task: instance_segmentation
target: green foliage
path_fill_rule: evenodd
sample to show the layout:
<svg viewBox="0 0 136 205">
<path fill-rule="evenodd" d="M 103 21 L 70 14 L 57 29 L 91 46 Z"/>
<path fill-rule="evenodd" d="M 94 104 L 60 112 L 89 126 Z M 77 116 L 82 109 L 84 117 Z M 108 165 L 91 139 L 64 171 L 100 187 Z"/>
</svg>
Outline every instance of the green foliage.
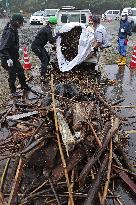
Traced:
<svg viewBox="0 0 136 205">
<path fill-rule="evenodd" d="M 33 12 L 39 10 L 43 10 L 46 8 L 60 8 L 65 5 L 66 6 L 71 5 L 76 7 L 77 8 L 86 9 L 84 8 L 89 8 L 92 12 L 93 13 L 103 13 L 105 10 L 110 9 L 121 9 L 121 10 L 125 7 L 136 7 L 136 0 L 97 0 L 68 0 L 46 0 L 12 0 L 11 6 L 11 10 L 14 11 L 19 11 L 20 9 L 29 12 Z"/>
</svg>

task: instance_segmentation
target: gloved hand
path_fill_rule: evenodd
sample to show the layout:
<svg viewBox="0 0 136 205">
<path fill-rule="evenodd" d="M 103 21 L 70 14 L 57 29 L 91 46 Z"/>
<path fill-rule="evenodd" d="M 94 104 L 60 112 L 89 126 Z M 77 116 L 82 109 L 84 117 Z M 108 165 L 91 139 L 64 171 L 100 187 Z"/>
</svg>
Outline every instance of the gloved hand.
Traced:
<svg viewBox="0 0 136 205">
<path fill-rule="evenodd" d="M 98 53 L 98 48 L 92 47 L 91 46 L 91 51 L 94 52 L 94 55 L 97 51 Z"/>
<path fill-rule="evenodd" d="M 12 67 L 13 66 L 13 62 L 12 59 L 8 59 L 7 61 L 8 67 Z"/>
<path fill-rule="evenodd" d="M 127 45 L 128 43 L 128 39 L 125 39 L 124 41 L 124 45 Z"/>
<path fill-rule="evenodd" d="M 57 32 L 55 38 L 56 36 L 56 39 L 61 35 L 59 31 Z"/>
<path fill-rule="evenodd" d="M 121 29 L 121 33 L 124 33 L 125 31 L 122 27 Z"/>
</svg>

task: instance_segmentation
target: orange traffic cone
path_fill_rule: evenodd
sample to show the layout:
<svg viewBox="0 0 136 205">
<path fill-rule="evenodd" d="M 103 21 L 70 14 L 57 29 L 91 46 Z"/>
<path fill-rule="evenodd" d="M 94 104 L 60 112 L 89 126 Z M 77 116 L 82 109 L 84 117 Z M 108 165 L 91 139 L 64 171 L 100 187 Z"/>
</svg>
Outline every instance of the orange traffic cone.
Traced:
<svg viewBox="0 0 136 205">
<path fill-rule="evenodd" d="M 133 53 L 129 67 L 132 69 L 136 69 L 136 47 L 135 45 Z"/>
<path fill-rule="evenodd" d="M 24 70 L 31 70 L 32 68 L 32 63 L 31 65 L 30 60 L 27 52 L 27 48 L 25 46 L 24 51 L 24 65 L 23 66 Z"/>
</svg>

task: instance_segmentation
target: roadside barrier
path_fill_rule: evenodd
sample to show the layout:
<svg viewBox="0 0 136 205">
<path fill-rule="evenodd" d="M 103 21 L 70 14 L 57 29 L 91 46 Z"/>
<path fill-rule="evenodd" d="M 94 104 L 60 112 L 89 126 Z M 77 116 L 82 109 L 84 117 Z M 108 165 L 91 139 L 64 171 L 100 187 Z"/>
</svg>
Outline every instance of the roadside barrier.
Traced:
<svg viewBox="0 0 136 205">
<path fill-rule="evenodd" d="M 24 70 L 31 70 L 32 68 L 32 63 L 31 65 L 30 60 L 27 52 L 27 48 L 25 46 L 24 48 L 24 65 L 23 66 Z"/>
</svg>

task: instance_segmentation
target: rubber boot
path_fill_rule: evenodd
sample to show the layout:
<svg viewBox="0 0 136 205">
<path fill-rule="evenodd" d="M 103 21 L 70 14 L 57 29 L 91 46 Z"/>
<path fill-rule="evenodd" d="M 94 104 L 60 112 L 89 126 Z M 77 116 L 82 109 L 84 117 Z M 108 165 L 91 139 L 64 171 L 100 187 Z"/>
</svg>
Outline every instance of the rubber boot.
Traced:
<svg viewBox="0 0 136 205">
<path fill-rule="evenodd" d="M 122 66 L 126 65 L 126 57 L 123 57 L 121 63 L 118 63 L 119 66 Z"/>
<path fill-rule="evenodd" d="M 118 60 L 116 61 L 117 65 L 119 63 L 121 63 L 123 56 L 120 56 Z"/>
</svg>

